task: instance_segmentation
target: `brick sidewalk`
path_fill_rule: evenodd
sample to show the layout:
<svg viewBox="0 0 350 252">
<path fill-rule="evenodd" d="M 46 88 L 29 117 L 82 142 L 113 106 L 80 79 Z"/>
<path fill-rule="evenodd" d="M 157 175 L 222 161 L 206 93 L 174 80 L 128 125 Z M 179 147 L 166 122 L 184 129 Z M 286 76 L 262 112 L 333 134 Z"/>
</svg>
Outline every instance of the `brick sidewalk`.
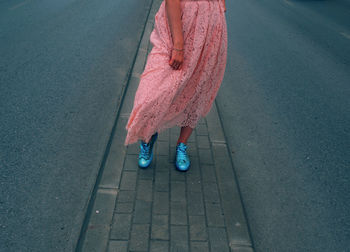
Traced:
<svg viewBox="0 0 350 252">
<path fill-rule="evenodd" d="M 200 252 L 211 251 L 216 252 L 227 251 L 244 252 L 253 251 L 248 229 L 231 161 L 220 120 L 215 104 L 207 117 L 201 120 L 189 139 L 188 146 L 188 151 L 191 161 L 191 166 L 188 172 L 182 173 L 175 170 L 174 162 L 176 141 L 180 131 L 178 126 L 161 133 L 154 147 L 154 158 L 150 167 L 146 169 L 139 169 L 137 164 L 139 149 L 139 144 L 134 144 L 127 147 L 123 145 L 126 133 L 125 126 L 132 108 L 133 100 L 140 76 L 143 70 L 147 54 L 150 50 L 149 37 L 153 27 L 154 16 L 160 5 L 161 0 L 154 0 L 132 73 L 117 122 L 116 128 L 96 194 L 93 198 L 94 204 L 90 216 L 81 251 L 159 251 Z"/>
</svg>

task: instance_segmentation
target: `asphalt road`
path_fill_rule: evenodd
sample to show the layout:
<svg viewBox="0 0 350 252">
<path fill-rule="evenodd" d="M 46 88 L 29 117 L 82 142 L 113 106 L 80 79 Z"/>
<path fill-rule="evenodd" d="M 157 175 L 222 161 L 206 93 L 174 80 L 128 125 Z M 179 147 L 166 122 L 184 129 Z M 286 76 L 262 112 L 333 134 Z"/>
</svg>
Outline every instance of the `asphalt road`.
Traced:
<svg viewBox="0 0 350 252">
<path fill-rule="evenodd" d="M 228 61 L 225 77 L 217 98 L 217 103 L 230 147 L 254 244 L 257 252 L 298 252 L 302 251 L 319 252 L 330 251 L 334 252 L 349 251 L 350 229 L 350 57 L 350 0 L 237 0 L 227 2 L 227 18 L 229 46 L 228 51 Z"/>
<path fill-rule="evenodd" d="M 76 245 L 88 202 L 115 118 L 120 96 L 127 79 L 128 73 L 133 62 L 152 0 L 107 0 L 103 1 L 91 0 L 61 0 L 57 1 L 29 0 L 1 0 L 0 5 L 0 172 L 0 251 L 72 251 Z"/>
</svg>

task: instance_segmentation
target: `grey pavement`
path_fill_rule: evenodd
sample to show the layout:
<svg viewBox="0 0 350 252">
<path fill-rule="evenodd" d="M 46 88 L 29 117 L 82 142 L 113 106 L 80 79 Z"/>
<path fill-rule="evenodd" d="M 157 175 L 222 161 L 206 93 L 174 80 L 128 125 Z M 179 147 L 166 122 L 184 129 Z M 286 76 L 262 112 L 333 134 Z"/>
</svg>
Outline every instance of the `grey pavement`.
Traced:
<svg viewBox="0 0 350 252">
<path fill-rule="evenodd" d="M 154 158 L 151 165 L 146 169 L 140 169 L 137 164 L 139 149 L 139 143 L 133 144 L 127 147 L 123 145 L 126 133 L 125 126 L 132 107 L 134 95 L 146 60 L 146 56 L 151 48 L 149 38 L 153 25 L 155 12 L 158 8 L 161 1 L 154 1 L 151 13 L 149 17 L 133 70 L 116 124 L 116 128 L 105 165 L 97 185 L 96 195 L 92 198 L 93 204 L 87 219 L 87 225 L 83 231 L 78 251 L 150 251 L 154 252 L 175 251 L 222 252 L 226 251 L 239 252 L 253 251 L 252 243 L 233 168 L 231 159 L 215 103 L 208 116 L 201 120 L 188 141 L 188 151 L 191 161 L 190 171 L 184 173 L 176 171 L 174 164 L 176 142 L 180 131 L 179 126 L 161 132 L 154 148 Z"/>
</svg>

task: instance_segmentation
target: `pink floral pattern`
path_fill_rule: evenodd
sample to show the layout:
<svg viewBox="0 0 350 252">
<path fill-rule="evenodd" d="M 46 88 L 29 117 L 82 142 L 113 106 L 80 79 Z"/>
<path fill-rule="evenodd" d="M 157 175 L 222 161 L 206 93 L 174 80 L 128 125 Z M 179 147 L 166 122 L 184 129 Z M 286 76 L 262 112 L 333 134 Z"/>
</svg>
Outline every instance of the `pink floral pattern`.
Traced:
<svg viewBox="0 0 350 252">
<path fill-rule="evenodd" d="M 155 16 L 154 28 L 150 36 L 150 41 L 153 47 L 147 58 L 145 68 L 141 76 L 134 100 L 133 108 L 126 126 L 128 130 L 124 145 L 132 144 L 140 140 L 148 142 L 153 134 L 175 126 L 189 126 L 194 129 L 200 118 L 205 117 L 211 108 L 224 76 L 227 54 L 227 28 L 223 2 L 219 0 L 212 1 L 208 0 L 195 1 L 181 0 L 184 43 L 184 62 L 181 70 L 175 70 L 168 64 L 173 46 L 165 9 L 165 1 L 162 2 Z"/>
</svg>

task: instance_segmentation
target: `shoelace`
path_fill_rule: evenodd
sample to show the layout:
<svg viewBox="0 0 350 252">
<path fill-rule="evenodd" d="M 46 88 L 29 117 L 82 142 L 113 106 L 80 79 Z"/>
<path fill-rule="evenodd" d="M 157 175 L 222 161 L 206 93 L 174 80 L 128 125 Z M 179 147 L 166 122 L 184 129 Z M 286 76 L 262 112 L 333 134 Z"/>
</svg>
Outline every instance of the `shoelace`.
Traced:
<svg viewBox="0 0 350 252">
<path fill-rule="evenodd" d="M 142 142 L 141 144 L 142 148 L 141 146 L 140 156 L 141 158 L 148 159 L 150 158 L 150 144 L 144 143 Z"/>
<path fill-rule="evenodd" d="M 187 159 L 186 146 L 182 145 L 179 145 L 177 150 L 178 152 L 178 157 L 179 161 L 186 161 Z"/>
<path fill-rule="evenodd" d="M 140 153 L 139 158 L 143 158 L 148 160 L 150 158 L 151 154 L 151 145 L 153 146 L 155 139 L 155 135 L 153 135 L 149 143 L 144 143 L 146 142 L 141 141 L 141 149 Z"/>
</svg>

